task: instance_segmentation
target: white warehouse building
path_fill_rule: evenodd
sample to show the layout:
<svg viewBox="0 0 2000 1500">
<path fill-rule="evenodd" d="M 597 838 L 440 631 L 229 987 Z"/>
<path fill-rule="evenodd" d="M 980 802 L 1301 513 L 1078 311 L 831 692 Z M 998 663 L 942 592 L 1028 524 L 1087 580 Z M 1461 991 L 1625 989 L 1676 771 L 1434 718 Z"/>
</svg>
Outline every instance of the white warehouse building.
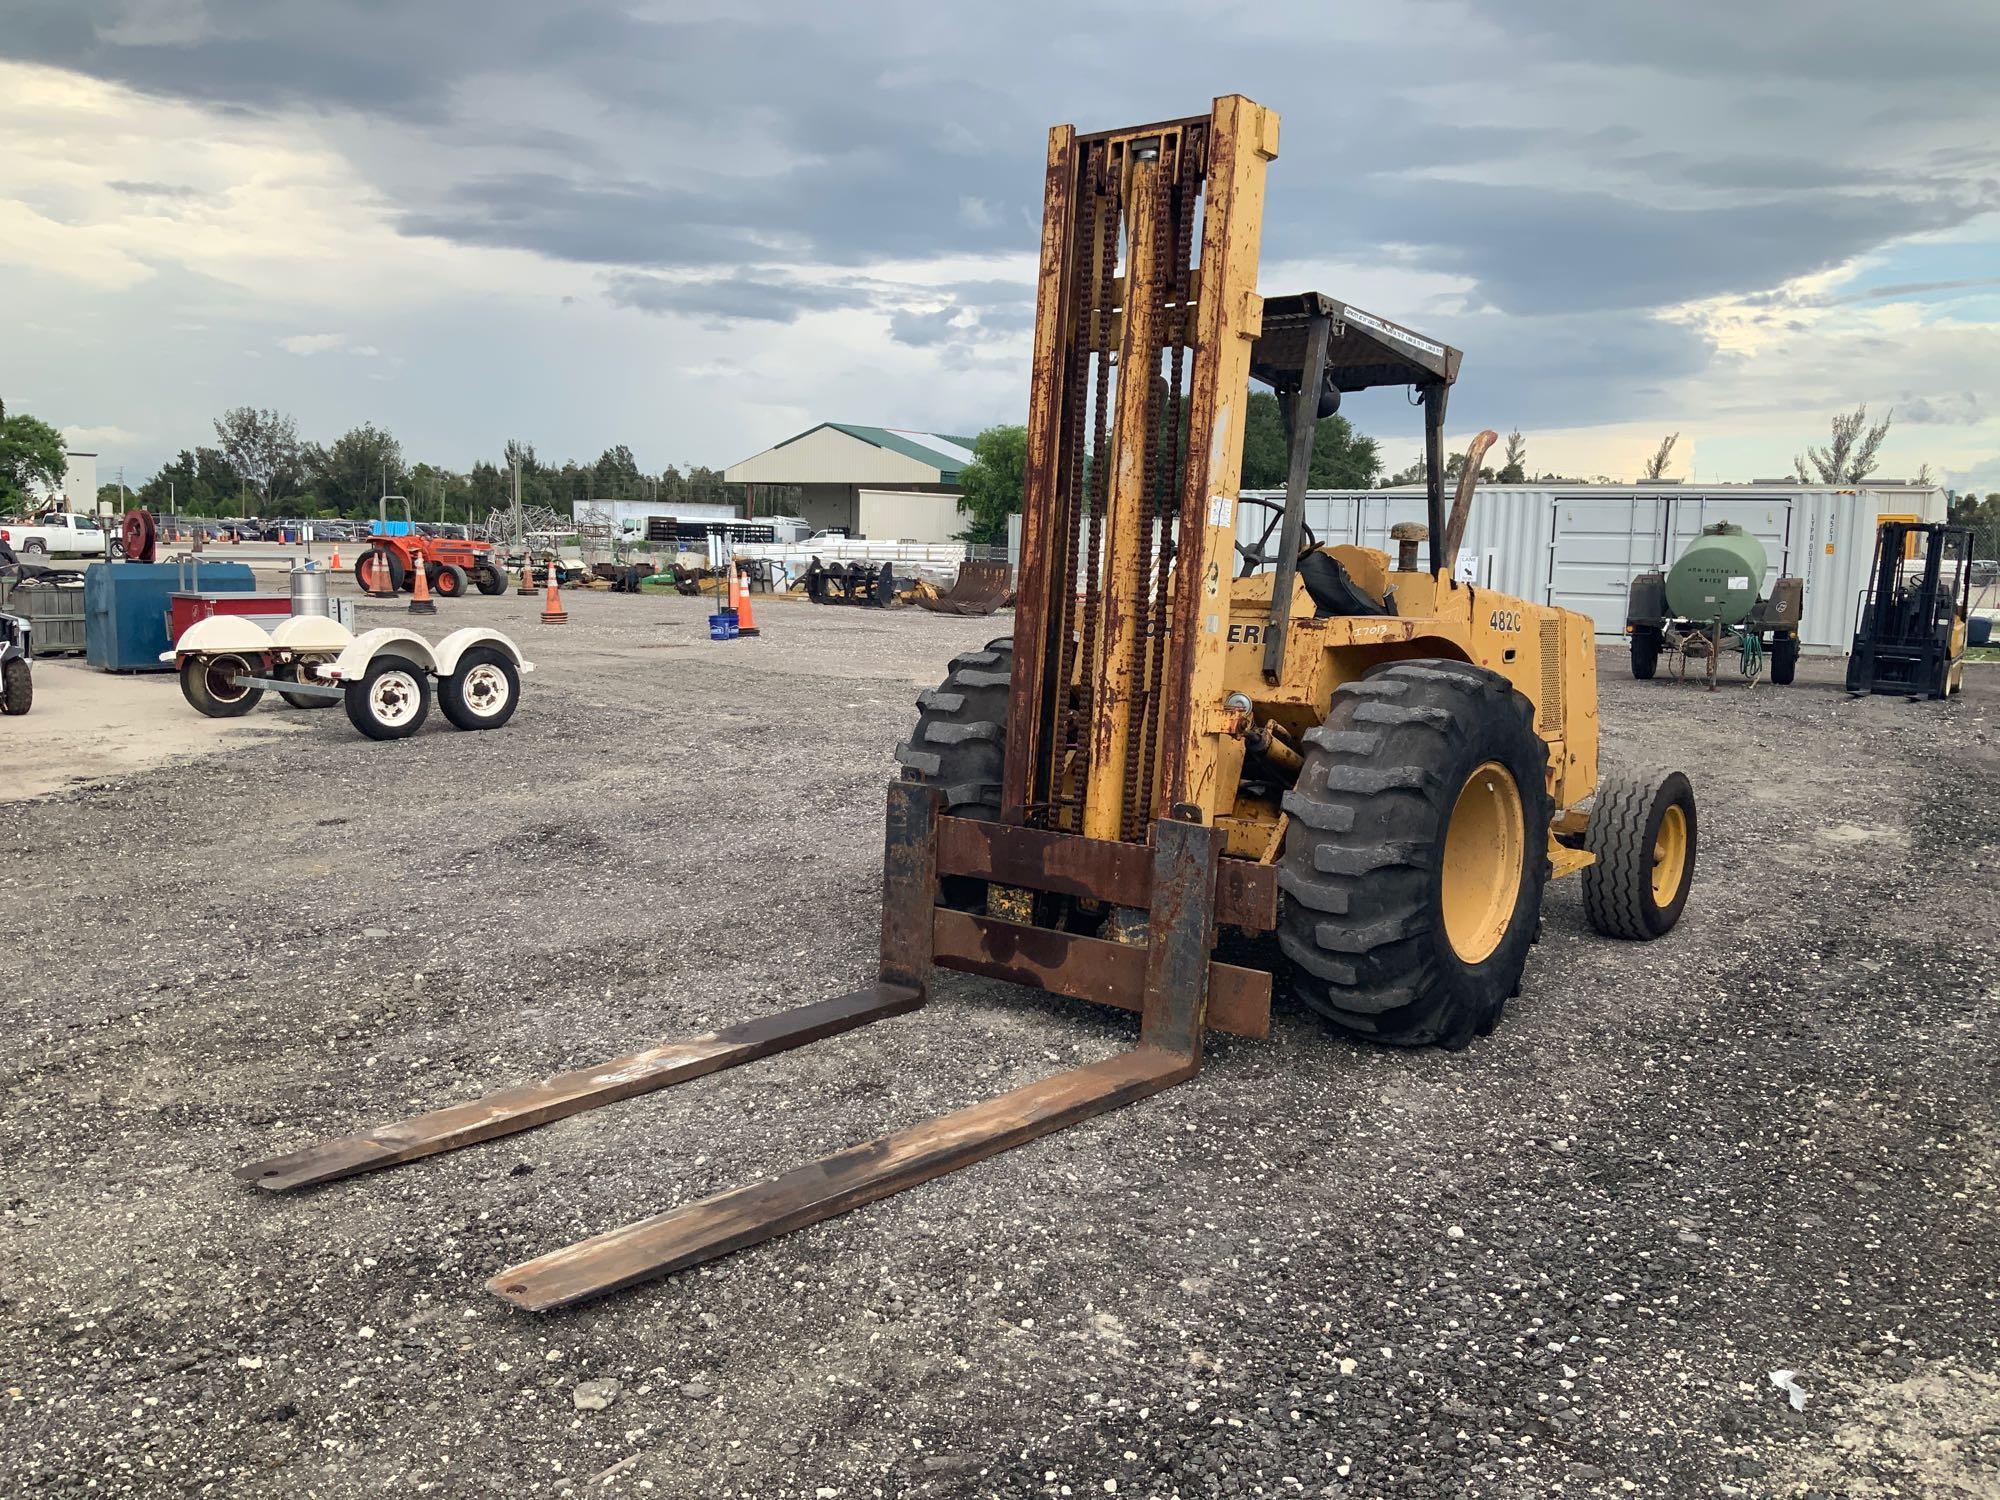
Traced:
<svg viewBox="0 0 2000 1500">
<path fill-rule="evenodd" d="M 1782 574 L 1803 580 L 1802 644 L 1809 653 L 1845 653 L 1851 644 L 1860 596 L 1867 585 L 1877 525 L 1885 517 L 1942 522 L 1948 505 L 1943 489 L 1888 482 L 1839 489 L 1787 483 L 1701 484 L 1665 482 L 1624 485 L 1481 484 L 1476 492 L 1459 562 L 1461 576 L 1473 583 L 1537 603 L 1558 605 L 1592 617 L 1599 638 L 1623 637 L 1629 584 L 1638 574 L 1668 567 L 1706 525 L 1733 521 L 1763 543 L 1769 560 L 1761 594 Z M 1425 520 L 1425 494 L 1419 486 L 1384 490 L 1308 491 L 1305 520 L 1320 543 L 1353 543 L 1395 552 L 1387 534 L 1392 524 Z M 1258 506 L 1238 510 L 1238 538 L 1254 545 L 1272 515 Z M 1019 516 L 1010 525 L 1010 557 L 1018 563 Z M 1283 503 L 1283 490 L 1252 490 L 1243 494 Z"/>
</svg>

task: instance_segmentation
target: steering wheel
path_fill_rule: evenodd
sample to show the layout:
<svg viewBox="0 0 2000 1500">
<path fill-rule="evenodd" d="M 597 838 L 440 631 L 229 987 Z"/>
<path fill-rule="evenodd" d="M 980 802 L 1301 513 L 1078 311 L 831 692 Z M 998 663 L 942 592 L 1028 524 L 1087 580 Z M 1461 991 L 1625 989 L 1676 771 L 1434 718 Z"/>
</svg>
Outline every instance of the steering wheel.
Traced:
<svg viewBox="0 0 2000 1500">
<path fill-rule="evenodd" d="M 1237 577 L 1250 577 L 1260 569 L 1275 564 L 1276 558 L 1270 555 L 1268 548 L 1273 536 L 1281 531 L 1285 515 L 1285 507 L 1281 503 L 1259 497 L 1244 496 L 1238 499 L 1239 508 L 1246 505 L 1261 507 L 1271 512 L 1271 517 L 1255 543 L 1247 545 L 1240 540 L 1235 543 L 1235 549 L 1244 559 Z M 1302 525 L 1303 544 L 1300 556 L 1317 548 L 1317 538 L 1309 525 Z"/>
</svg>

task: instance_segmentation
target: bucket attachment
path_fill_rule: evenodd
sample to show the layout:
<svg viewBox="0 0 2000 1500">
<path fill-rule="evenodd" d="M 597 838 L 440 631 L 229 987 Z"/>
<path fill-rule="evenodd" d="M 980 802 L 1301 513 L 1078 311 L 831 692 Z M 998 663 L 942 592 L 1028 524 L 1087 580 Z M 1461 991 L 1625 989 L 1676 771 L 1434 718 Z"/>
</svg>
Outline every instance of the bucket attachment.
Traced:
<svg viewBox="0 0 2000 1500">
<path fill-rule="evenodd" d="M 918 606 L 932 612 L 972 616 L 990 616 L 1005 604 L 1010 592 L 1010 570 L 1004 562 L 965 561 L 960 564 L 958 575 L 949 589 L 933 597 L 919 595 L 916 599 Z"/>
</svg>

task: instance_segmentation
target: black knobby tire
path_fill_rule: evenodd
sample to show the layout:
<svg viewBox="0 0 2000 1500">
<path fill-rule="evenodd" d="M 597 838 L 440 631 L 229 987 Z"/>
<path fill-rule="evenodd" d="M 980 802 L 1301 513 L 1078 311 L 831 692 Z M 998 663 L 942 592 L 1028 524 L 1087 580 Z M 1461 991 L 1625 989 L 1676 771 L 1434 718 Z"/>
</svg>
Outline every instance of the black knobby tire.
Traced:
<svg viewBox="0 0 2000 1500">
<path fill-rule="evenodd" d="M 1630 652 L 1632 672 L 1635 679 L 1648 680 L 1654 678 L 1663 641 L 1662 632 L 1655 628 L 1645 627 L 1633 627 L 1630 638 Z"/>
<path fill-rule="evenodd" d="M 402 561 L 395 553 L 384 550 L 381 555 L 386 561 L 392 593 L 402 592 L 406 583 L 406 570 Z M 366 595 L 369 588 L 370 575 L 374 568 L 374 550 L 359 557 L 354 566 L 354 573 L 357 584 Z"/>
<path fill-rule="evenodd" d="M 998 820 L 1000 811 L 1013 641 L 1003 637 L 989 642 L 986 647 L 954 658 L 941 685 L 918 696 L 919 717 L 910 738 L 897 747 L 894 758 L 904 767 L 902 778 L 941 788 L 945 814 L 982 821 Z M 984 909 L 986 883 L 964 877 L 944 877 L 940 886 L 945 904 L 962 909 Z"/>
<path fill-rule="evenodd" d="M 0 712 L 8 716 L 22 716 L 30 711 L 33 699 L 33 684 L 31 667 L 28 661 L 19 657 L 11 657 L 0 665 Z"/>
<path fill-rule="evenodd" d="M 1493 1028 L 1507 999 L 1518 992 L 1549 871 L 1547 840 L 1553 810 L 1546 784 L 1547 746 L 1535 731 L 1533 704 L 1497 674 L 1455 660 L 1392 662 L 1337 688 L 1323 726 L 1306 734 L 1303 770 L 1282 803 L 1290 819 L 1280 860 L 1278 940 L 1290 995 L 1342 1027 L 1387 1044 L 1459 1047 Z M 1499 777 L 1510 778 L 1519 802 L 1513 849 L 1492 845 L 1506 880 L 1520 866 L 1511 909 L 1505 906 L 1504 887 L 1494 887 L 1491 947 L 1475 963 L 1462 959 L 1447 930 L 1444 908 L 1447 836 L 1462 794 L 1475 779 Z"/>
<path fill-rule="evenodd" d="M 258 687 L 237 687 L 228 680 L 232 676 L 250 674 L 254 664 L 232 654 L 213 657 L 191 657 L 181 666 L 180 683 L 185 700 L 206 717 L 241 717 L 256 708 L 266 690 Z"/>
<path fill-rule="evenodd" d="M 452 675 L 440 682 L 438 690 L 439 703 L 448 721 L 461 730 L 489 730 L 504 726 L 514 714 L 520 699 L 520 676 L 516 664 L 505 652 L 493 647 L 474 647 L 463 653 Z"/>
<path fill-rule="evenodd" d="M 1585 847 L 1596 859 L 1580 873 L 1585 913 L 1592 927 L 1603 935 L 1645 941 L 1666 935 L 1679 920 L 1691 887 L 1698 850 L 1698 825 L 1691 783 L 1677 770 L 1657 779 L 1609 778 L 1600 782 L 1586 828 Z M 1663 827 L 1677 810 L 1685 830 L 1684 852 L 1678 877 L 1665 892 L 1655 890 L 1655 865 L 1661 853 Z"/>
<path fill-rule="evenodd" d="M 343 702 L 350 721 L 363 735 L 376 740 L 398 739 L 414 734 L 428 716 L 433 694 L 429 672 L 411 660 L 395 655 L 375 656 L 360 679 L 346 685 Z M 400 674 L 394 686 L 402 694 L 415 693 L 407 713 L 385 713 L 378 684 L 393 674 Z"/>
<path fill-rule="evenodd" d="M 445 564 L 438 567 L 432 582 L 432 586 L 438 597 L 452 599 L 463 598 L 469 588 L 469 578 L 466 570 L 454 564 Z"/>
<path fill-rule="evenodd" d="M 495 596 L 504 593 L 508 585 L 508 579 L 505 569 L 495 562 L 482 562 L 479 567 L 475 576 L 476 587 L 482 595 Z"/>
<path fill-rule="evenodd" d="M 1774 637 L 1769 648 L 1770 664 L 1770 680 L 1775 685 L 1791 685 L 1795 679 L 1796 668 L 1800 653 L 1800 643 L 1795 635 L 1780 634 Z"/>
</svg>

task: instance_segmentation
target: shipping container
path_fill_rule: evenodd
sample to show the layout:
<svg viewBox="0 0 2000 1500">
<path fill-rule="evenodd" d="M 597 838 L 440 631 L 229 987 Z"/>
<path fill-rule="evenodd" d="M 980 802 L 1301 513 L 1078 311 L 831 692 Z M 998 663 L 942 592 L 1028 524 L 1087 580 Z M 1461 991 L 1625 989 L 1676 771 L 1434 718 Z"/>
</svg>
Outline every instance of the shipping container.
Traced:
<svg viewBox="0 0 2000 1500">
<path fill-rule="evenodd" d="M 1459 559 L 1461 578 L 1532 602 L 1559 605 L 1590 616 L 1600 638 L 1623 636 L 1628 585 L 1639 573 L 1666 568 L 1705 525 L 1727 521 L 1741 525 L 1764 544 L 1769 562 L 1761 593 L 1780 575 L 1798 575 L 1805 589 L 1801 641 L 1809 653 L 1846 652 L 1851 643 L 1858 602 L 1867 581 L 1877 523 L 1887 517 L 1943 521 L 1947 499 L 1939 488 L 1883 484 L 1840 489 L 1781 484 L 1644 484 L 1625 486 L 1480 485 Z M 1307 492 L 1306 521 L 1320 543 L 1356 543 L 1394 552 L 1387 532 L 1395 522 L 1425 520 L 1424 491 L 1410 486 L 1391 490 Z M 1259 507 L 1239 507 L 1238 539 L 1254 544 L 1271 515 Z M 1282 502 L 1283 491 L 1245 491 L 1250 495 Z"/>
</svg>

